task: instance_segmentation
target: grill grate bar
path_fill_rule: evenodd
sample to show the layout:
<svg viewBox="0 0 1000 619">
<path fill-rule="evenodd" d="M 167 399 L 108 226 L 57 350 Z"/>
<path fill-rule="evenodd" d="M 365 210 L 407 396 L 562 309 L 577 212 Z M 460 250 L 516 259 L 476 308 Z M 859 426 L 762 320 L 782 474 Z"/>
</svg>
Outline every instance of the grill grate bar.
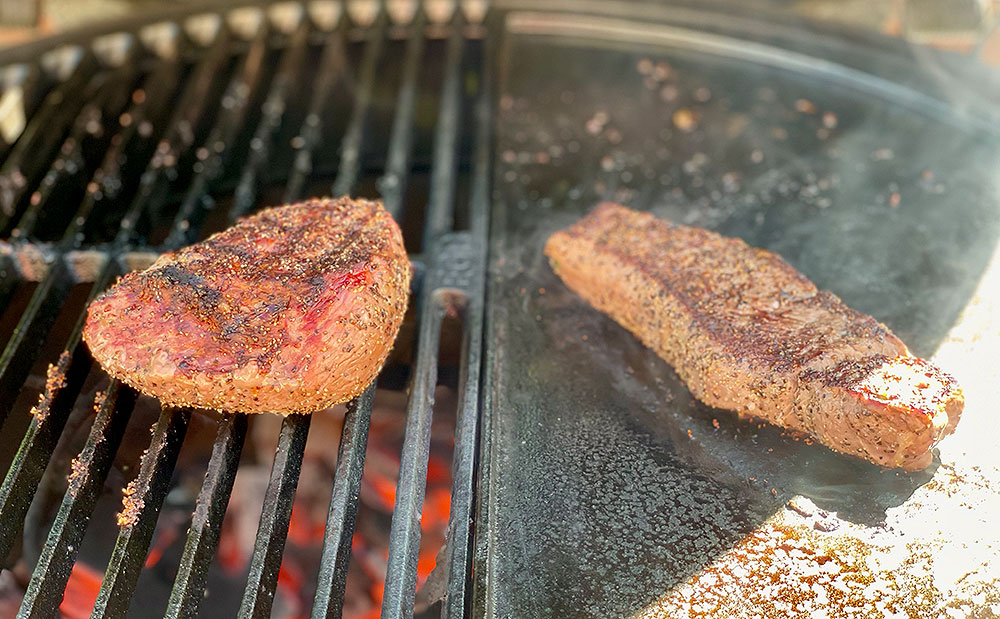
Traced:
<svg viewBox="0 0 1000 619">
<path fill-rule="evenodd" d="M 303 16 L 287 48 L 283 53 L 262 108 L 262 116 L 251 140 L 251 148 L 234 194 L 233 204 L 229 216 L 231 223 L 248 213 L 255 207 L 262 180 L 262 172 L 266 167 L 270 158 L 272 143 L 276 138 L 287 110 L 287 99 L 294 86 L 299 80 L 305 65 L 308 39 L 311 28 L 308 20 Z"/>
<path fill-rule="evenodd" d="M 91 178 L 85 197 L 69 222 L 64 233 L 64 243 L 76 247 L 81 245 L 85 239 L 86 226 L 93 226 L 92 213 L 113 212 L 117 203 L 129 192 L 132 181 L 137 175 L 158 137 L 161 120 L 168 110 L 183 71 L 178 53 L 160 63 L 144 81 L 141 88 L 133 92 L 131 105 L 124 115 L 130 121 L 124 124 L 119 121 L 119 130 L 112 138 L 100 165 Z"/>
<path fill-rule="evenodd" d="M 153 535 L 159 511 L 168 489 L 172 473 L 192 411 L 164 406 L 158 420 L 154 425 L 149 449 L 143 454 L 138 474 L 124 492 L 123 510 L 118 517 L 119 534 L 97 598 L 92 617 L 124 617 L 129 605 Z"/>
<path fill-rule="evenodd" d="M 300 473 L 311 416 L 294 414 L 286 416 L 282 423 L 278 444 L 263 505 L 247 584 L 239 613 L 240 618 L 262 618 L 269 617 L 289 524 L 293 500 Z"/>
<path fill-rule="evenodd" d="M 90 518 L 123 436 L 134 403 L 135 393 L 117 381 L 112 381 L 102 398 L 96 399 L 97 414 L 81 453 L 75 458 L 69 484 L 26 592 L 18 615 L 19 619 L 39 619 L 54 616 L 60 604 Z"/>
<path fill-rule="evenodd" d="M 0 530 L 6 532 L 0 539 L 0 557 L 6 557 L 16 536 L 8 533 L 20 530 L 39 481 L 43 474 L 92 363 L 90 356 L 85 351 L 81 350 L 76 353 L 64 353 L 56 364 L 50 365 L 50 374 L 42 397 L 32 412 L 32 419 L 0 489 Z"/>
<path fill-rule="evenodd" d="M 409 30 L 404 62 L 402 82 L 397 99 L 397 105 L 392 127 L 385 173 L 378 179 L 377 186 L 387 211 L 398 221 L 403 214 L 403 199 L 409 174 L 413 137 L 413 125 L 417 87 L 417 80 L 424 52 L 424 30 L 426 19 L 424 12 L 419 10 Z"/>
<path fill-rule="evenodd" d="M 240 617 L 269 617 L 276 581 L 287 533 L 292 503 L 298 479 L 311 417 L 307 415 L 289 415 L 283 422 L 276 456 L 264 502 L 248 580 L 240 610 Z M 284 200 L 290 202 L 300 199 L 306 176 L 311 170 L 311 153 L 320 136 L 321 111 L 328 97 L 328 90 L 335 82 L 334 77 L 342 72 L 344 48 L 339 29 L 333 33 L 324 54 L 325 60 L 321 69 L 320 79 L 330 84 L 320 86 L 315 93 L 306 122 L 301 133 L 307 142 L 299 156 L 308 158 L 297 160 Z M 378 49 L 384 36 L 381 24 L 370 30 L 364 58 L 378 58 Z M 356 182 L 356 173 L 341 170 L 339 177 L 348 189 Z M 356 400 L 350 404 L 351 408 L 361 407 L 361 417 L 370 417 L 370 405 Z M 367 114 L 368 103 L 363 108 L 356 105 L 352 119 Z M 337 523 L 353 534 L 353 521 Z M 336 61 L 326 54 L 341 54 L 341 59 Z M 310 132 L 314 122 L 315 135 Z"/>
<path fill-rule="evenodd" d="M 89 52 L 83 52 L 84 56 L 78 61 L 70 77 L 47 94 L 40 108 L 31 119 L 0 168 L 0 233 L 6 236 L 12 223 L 16 220 L 23 205 L 23 199 L 29 188 L 35 185 L 62 139 L 83 103 L 83 99 L 76 95 L 84 89 L 98 62 Z"/>
<path fill-rule="evenodd" d="M 482 58 L 479 74 L 479 91 L 474 113 L 475 119 L 474 152 L 472 158 L 472 183 L 470 191 L 471 206 L 469 220 L 470 232 L 474 238 L 483 242 L 482 250 L 485 255 L 487 250 L 490 206 L 490 195 L 493 143 L 492 75 L 490 70 L 491 64 L 489 42 L 484 40 Z"/>
<path fill-rule="evenodd" d="M 240 69 L 234 75 L 222 97 L 222 110 L 197 155 L 196 174 L 185 194 L 174 220 L 171 231 L 164 243 L 168 249 L 175 249 L 194 242 L 204 216 L 215 207 L 215 202 L 209 191 L 220 176 L 233 152 L 237 137 L 242 128 L 254 95 L 259 87 L 263 72 L 263 62 L 266 57 L 269 29 L 265 20 L 260 26 Z"/>
<path fill-rule="evenodd" d="M 485 288 L 483 277 L 486 260 L 487 234 L 487 215 L 489 204 L 490 161 L 492 128 L 490 75 L 488 61 L 484 58 L 480 70 L 480 90 L 475 108 L 476 120 L 474 143 L 472 188 L 470 194 L 470 233 L 472 247 L 476 248 L 474 272 L 478 275 L 472 282 L 465 314 L 462 370 L 464 375 L 460 377 L 459 410 L 456 424 L 451 507 L 447 537 L 449 541 L 449 576 L 447 592 L 442 611 L 442 617 L 457 619 L 465 616 L 470 574 L 476 451 L 479 431 L 479 394 L 482 362 L 483 308 Z"/>
<path fill-rule="evenodd" d="M 436 130 L 424 247 L 430 247 L 431 266 L 426 276 L 417 315 L 419 330 L 412 389 L 408 403 L 403 447 L 390 533 L 390 546 L 381 613 L 384 618 L 413 617 L 420 535 L 420 521 L 424 499 L 430 446 L 430 431 L 433 413 L 433 396 L 437 378 L 437 359 L 442 322 L 446 314 L 462 311 L 465 300 L 463 294 L 442 290 L 445 286 L 462 290 L 470 264 L 462 243 L 454 243 L 443 233 L 450 228 L 455 179 L 455 151 L 460 123 L 460 69 L 464 43 L 461 11 L 456 11 L 446 54 L 442 101 Z M 460 271 L 459 277 L 450 277 Z"/>
<path fill-rule="evenodd" d="M 86 315 L 82 312 L 68 337 L 63 353 L 55 366 L 55 374 L 48 380 L 41 400 L 33 411 L 33 416 L 14 461 L 8 471 L 0 491 L 0 530 L 17 531 L 23 522 L 35 490 L 53 451 L 92 363 L 89 353 L 79 347 Z M 110 279 L 110 270 L 106 268 L 101 278 L 92 286 L 90 298 L 95 297 Z M 6 556 L 13 541 L 14 535 L 0 536 L 0 557 Z M 65 266 L 61 258 L 57 263 Z"/>
<path fill-rule="evenodd" d="M 463 353 L 459 381 L 459 400 L 455 434 L 455 449 L 453 457 L 453 476 L 449 522 L 446 538 L 448 542 L 448 586 L 441 617 L 459 618 L 465 616 L 466 596 L 469 575 L 472 523 L 472 506 L 474 487 L 475 462 L 479 420 L 479 390 L 482 349 L 483 305 L 482 294 L 485 286 L 480 278 L 465 297 Z M 475 262 L 485 264 L 485 256 L 483 251 Z M 485 247 L 475 243 L 471 247 Z"/>
<path fill-rule="evenodd" d="M 420 326 L 413 382 L 407 408 L 405 432 L 390 533 L 390 547 L 381 612 L 382 618 L 412 617 L 416 582 L 416 573 L 420 535 L 420 520 L 425 491 L 430 444 L 430 435 L 434 389 L 437 379 L 437 357 L 442 321 L 445 315 L 445 305 L 431 287 L 424 287 L 422 308 L 418 317 Z M 433 269 L 428 278 L 433 276 Z"/>
<path fill-rule="evenodd" d="M 137 76 L 136 60 L 133 53 L 123 65 L 110 76 L 106 72 L 98 73 L 82 96 L 88 102 L 77 117 L 69 134 L 58 151 L 57 156 L 30 198 L 29 204 L 11 234 L 15 238 L 30 238 L 34 233 L 39 217 L 45 212 L 62 210 L 57 206 L 51 206 L 50 201 L 54 196 L 61 197 L 57 191 L 65 185 L 81 178 L 96 161 L 88 160 L 87 153 L 91 159 L 102 150 L 101 145 L 106 145 L 105 135 L 109 133 L 125 108 Z"/>
<path fill-rule="evenodd" d="M 164 136 L 158 144 L 156 150 L 141 177 L 138 190 L 128 210 L 121 219 L 119 231 L 115 239 L 115 245 L 120 247 L 129 244 L 137 232 L 141 219 L 151 217 L 162 206 L 168 194 L 168 188 L 176 171 L 190 168 L 188 157 L 194 144 L 198 141 L 207 111 L 224 65 L 228 61 L 232 35 L 224 21 L 208 53 L 196 69 L 194 75 L 186 81 L 186 86 Z"/>
<path fill-rule="evenodd" d="M 72 285 L 70 270 L 62 257 L 58 256 L 52 260 L 42 281 L 34 291 L 28 305 L 24 311 L 0 358 L 0 424 L 6 419 L 23 384 L 40 352 L 47 333 L 55 322 Z"/>
<path fill-rule="evenodd" d="M 359 71 L 359 84 L 349 122 L 341 146 L 339 168 L 332 190 L 334 196 L 346 195 L 351 192 L 360 171 L 361 146 L 372 100 L 376 70 L 384 45 L 386 16 L 384 8 L 380 5 L 380 12 L 375 24 L 368 29 L 364 54 Z"/>
<path fill-rule="evenodd" d="M 479 389 L 482 342 L 482 293 L 484 286 L 480 279 L 465 298 L 463 354 L 459 387 L 459 404 L 455 435 L 455 450 L 453 458 L 453 479 L 448 530 L 446 536 L 448 543 L 448 586 L 441 617 L 457 618 L 465 616 L 466 596 L 469 574 L 469 562 L 472 506 L 479 413 Z M 478 262 L 484 263 L 485 255 Z"/>
<path fill-rule="evenodd" d="M 348 403 L 339 446 L 332 494 L 326 523 L 320 569 L 312 613 L 313 617 L 338 617 L 342 615 L 347 574 L 356 522 L 357 509 L 375 387 L 374 382 L 364 393 Z M 332 190 L 334 195 L 346 195 L 352 191 L 360 171 L 359 154 L 366 121 L 370 110 L 376 69 L 384 44 L 385 15 L 383 9 L 374 23 L 368 30 L 364 52 L 359 73 L 359 87 L 342 144 L 339 168 Z"/>
<path fill-rule="evenodd" d="M 325 533 L 316 594 L 311 617 L 340 617 L 343 611 L 345 589 L 357 513 L 360 488 L 375 388 L 373 384 L 361 395 L 348 405 L 343 424 Z"/>
<path fill-rule="evenodd" d="M 277 575 L 286 538 L 292 503 L 304 452 L 310 416 L 292 415 L 284 419 L 275 461 L 265 498 L 248 581 L 240 611 L 240 617 L 269 617 Z M 301 134 L 307 141 L 298 157 L 309 157 L 320 136 L 319 129 L 322 117 L 320 111 L 328 98 L 327 87 L 321 86 L 316 92 L 310 106 L 309 116 Z M 297 159 L 285 196 L 285 202 L 291 202 L 300 199 L 306 176 L 311 169 L 311 159 Z M 363 64 L 377 59 L 384 34 L 380 23 L 369 31 Z M 351 506 L 336 515 L 345 517 L 334 524 L 345 531 L 349 539 L 353 534 L 353 518 L 347 518 L 356 508 L 356 490 Z M 343 56 L 339 62 L 324 62 L 320 77 L 332 87 L 335 75 L 343 70 Z M 370 417 L 371 401 L 363 396 L 351 402 L 348 406 L 366 420 Z M 323 54 L 344 53 L 343 40 L 338 30 Z M 356 183 L 356 172 L 341 169 L 338 177 L 348 190 Z M 358 432 L 350 443 L 351 451 L 360 451 L 361 466 L 363 466 L 364 446 L 357 443 L 363 438 L 366 444 L 367 434 Z M 364 107 L 355 105 L 352 120 L 366 115 L 371 96 Z M 352 483 L 351 479 L 338 474 L 337 478 L 343 485 Z M 315 134 L 308 133 L 315 121 Z M 346 576 L 346 560 L 342 562 Z"/>
<path fill-rule="evenodd" d="M 216 551 L 221 527 L 233 486 L 248 426 L 248 415 L 229 413 L 220 422 L 204 482 L 200 491 L 177 576 L 173 585 L 166 614 L 167 617 L 195 617 L 204 594 L 207 573 Z"/>
<path fill-rule="evenodd" d="M 441 97 L 441 101 L 434 147 L 432 177 L 424 237 L 426 247 L 437 237 L 452 228 L 454 216 L 454 200 L 456 181 L 457 148 L 461 123 L 461 65 L 465 41 L 462 28 L 463 16 L 461 11 L 456 11 L 451 26 L 452 30 L 446 54 L 446 72 Z"/>
<path fill-rule="evenodd" d="M 240 617 L 269 617 L 292 509 L 311 419 L 310 415 L 289 415 L 282 421 L 277 450 L 264 499 L 246 587 L 240 607 Z M 290 74 L 293 68 L 287 73 L 280 71 L 276 79 L 281 79 L 270 92 L 265 107 L 265 118 L 261 128 L 268 122 L 266 134 L 262 137 L 260 127 L 257 133 L 262 139 L 258 145 L 261 155 L 247 164 L 237 193 L 243 195 L 233 212 L 248 211 L 256 200 L 257 176 L 267 160 L 270 151 L 263 143 L 269 143 L 277 131 L 284 112 L 284 99 L 291 87 Z M 337 28 L 327 39 L 321 64 L 320 85 L 316 90 L 310 105 L 310 116 L 323 107 L 335 81 L 334 77 L 341 72 L 344 52 L 342 33 Z M 299 198 L 305 183 L 305 173 L 293 172 L 302 176 L 294 185 L 290 179 L 285 201 L 292 202 Z M 299 54 L 294 47 L 285 58 L 291 63 Z M 318 134 L 313 142 L 307 147 L 310 152 L 318 141 Z"/>
<path fill-rule="evenodd" d="M 13 260 L 10 255 L 4 254 L 0 254 L 0 311 L 7 306 L 19 280 L 19 277 Z"/>
<path fill-rule="evenodd" d="M 39 354 L 44 337 L 56 319 L 72 285 L 72 275 L 61 254 L 53 260 L 42 282 L 35 291 L 0 359 L 0 420 L 6 416 L 32 364 Z M 75 349 L 79 339 L 85 317 L 85 312 L 79 318 L 70 346 L 65 349 L 68 353 Z M 110 259 L 102 270 L 101 280 L 107 275 L 112 267 Z M 24 440 L 30 440 L 30 429 Z M 226 52 L 226 47 L 220 47 L 221 52 Z"/>
<path fill-rule="evenodd" d="M 344 43 L 343 24 L 328 35 L 320 63 L 316 82 L 312 89 L 312 93 L 306 117 L 298 133 L 301 143 L 295 158 L 291 174 L 287 181 L 283 200 L 286 204 L 291 203 L 302 197 L 306 181 L 313 168 L 313 153 L 322 140 L 322 126 L 334 87 L 344 74 L 346 67 L 346 51 Z"/>
</svg>

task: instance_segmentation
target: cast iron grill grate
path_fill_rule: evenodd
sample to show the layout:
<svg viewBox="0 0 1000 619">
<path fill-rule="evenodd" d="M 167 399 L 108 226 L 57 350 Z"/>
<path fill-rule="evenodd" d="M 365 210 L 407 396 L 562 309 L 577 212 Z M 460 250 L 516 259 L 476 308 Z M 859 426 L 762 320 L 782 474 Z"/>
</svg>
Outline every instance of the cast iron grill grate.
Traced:
<svg viewBox="0 0 1000 619">
<path fill-rule="evenodd" d="M 318 194 L 379 196 L 408 232 L 407 244 L 419 250 L 414 301 L 417 332 L 382 608 L 383 617 L 413 616 L 417 555 L 430 445 L 430 426 L 442 323 L 448 315 L 461 319 L 462 338 L 447 554 L 448 579 L 441 614 L 455 618 L 466 613 L 479 392 L 490 130 L 490 92 L 480 28 L 457 9 L 442 18 L 419 9 L 409 18 L 376 6 L 366 15 L 331 4 L 287 5 L 228 10 L 161 22 L 49 51 L 38 64 L 17 64 L 6 70 L 5 98 L 17 96 L 26 114 L 5 127 L 0 180 L 0 233 L 6 240 L 0 256 L 0 297 L 7 340 L 0 359 L 0 443 L 19 444 L 0 490 L 0 556 L 11 557 L 38 487 L 88 375 L 100 371 L 81 342 L 85 303 L 69 303 L 82 288 L 91 299 L 121 274 L 146 264 L 159 253 L 193 242 L 261 207 Z M 118 526 L 117 538 L 92 616 L 122 616 L 143 598 L 136 586 L 193 412 L 185 409 L 162 408 L 116 524 L 90 518 L 123 436 L 137 394 L 113 380 L 95 403 L 96 416 L 85 444 L 73 462 L 69 483 L 27 588 L 18 616 L 47 617 L 56 613 L 87 527 Z M 198 612 L 248 430 L 246 415 L 222 415 L 166 612 L 168 616 L 194 616 Z M 341 616 L 375 385 L 347 407 L 336 465 L 312 616 Z M 269 617 L 311 418 L 293 414 L 282 421 L 239 616 Z M 40 404 L 19 420 L 15 405 L 34 364 L 53 363 Z M 418 97 L 431 83 L 434 119 L 422 125 L 416 115 L 429 109 Z M 60 350 L 49 359 L 52 337 L 62 337 Z"/>
</svg>

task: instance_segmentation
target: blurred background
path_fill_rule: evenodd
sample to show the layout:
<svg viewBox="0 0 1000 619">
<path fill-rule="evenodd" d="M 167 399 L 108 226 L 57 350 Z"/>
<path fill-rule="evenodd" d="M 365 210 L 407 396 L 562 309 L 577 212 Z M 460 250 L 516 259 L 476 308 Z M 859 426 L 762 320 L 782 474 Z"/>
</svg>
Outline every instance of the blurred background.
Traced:
<svg viewBox="0 0 1000 619">
<path fill-rule="evenodd" d="M 1000 0 L 745 0 L 732 3 L 739 6 L 758 5 L 763 10 L 777 11 L 809 19 L 879 32 L 936 48 L 969 55 L 995 67 L 1000 67 Z M 0 47 L 10 46 L 37 37 L 115 18 L 154 12 L 184 4 L 196 5 L 198 0 L 0 0 Z"/>
</svg>

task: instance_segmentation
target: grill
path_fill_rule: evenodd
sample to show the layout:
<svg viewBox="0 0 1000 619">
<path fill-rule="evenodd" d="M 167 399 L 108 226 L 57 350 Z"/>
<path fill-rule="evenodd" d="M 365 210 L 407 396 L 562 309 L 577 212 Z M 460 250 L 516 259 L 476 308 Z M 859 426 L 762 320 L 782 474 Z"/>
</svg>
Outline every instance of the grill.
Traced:
<svg viewBox="0 0 1000 619">
<path fill-rule="evenodd" d="M 135 441 L 135 416 L 147 399 L 103 375 L 79 340 L 87 302 L 119 276 L 224 227 L 261 207 L 324 194 L 379 197 L 401 225 L 416 275 L 408 319 L 383 375 L 344 411 L 318 571 L 304 576 L 315 589 L 311 616 L 343 616 L 379 390 L 407 390 L 380 607 L 382 617 L 411 617 L 418 611 L 423 511 L 429 476 L 436 387 L 447 382 L 457 392 L 445 541 L 424 593 L 440 616 L 785 616 L 820 609 L 835 617 L 881 609 L 925 617 L 960 607 L 985 614 L 997 607 L 998 539 L 986 519 L 1000 504 L 1000 465 L 991 446 L 988 403 L 996 397 L 996 336 L 998 145 L 990 78 L 947 56 L 880 38 L 807 28 L 779 17 L 714 11 L 704 6 L 659 7 L 586 3 L 570 12 L 535 2 L 497 6 L 319 1 L 174 12 L 41 41 L 0 55 L 0 290 L 0 458 L 9 468 L 0 491 L 0 554 L 8 568 L 29 559 L 19 617 L 55 616 L 86 540 L 105 529 L 115 533 L 92 616 L 190 616 L 213 611 L 210 583 L 234 487 L 260 419 L 171 408 L 157 409 L 114 516 L 98 509 L 119 452 Z M 936 355 L 964 384 L 969 404 L 961 425 L 929 470 L 910 475 L 875 469 L 702 406 L 655 355 L 561 287 L 540 256 L 544 238 L 603 199 L 614 199 L 776 250 L 813 280 L 886 323 L 922 357 Z M 305 453 L 319 417 L 291 415 L 281 421 L 238 608 L 240 617 L 272 616 Z M 210 427 L 204 477 L 182 527 L 187 536 L 164 608 L 151 609 L 143 580 L 183 453 Z M 70 461 L 57 457 L 77 433 L 87 436 Z M 65 482 L 49 507 L 43 496 L 51 475 Z M 949 581 L 957 561 L 970 569 Z"/>
<path fill-rule="evenodd" d="M 353 17 L 335 4 L 241 9 L 168 20 L 49 52 L 47 68 L 18 66 L 17 87 L 37 99 L 4 161 L 1 227 L 13 244 L 4 256 L 3 301 L 9 307 L 27 297 L 0 361 L 3 418 L 11 415 L 17 395 L 57 324 L 72 324 L 60 334 L 61 350 L 0 491 L 1 556 L 8 556 L 75 402 L 94 365 L 80 339 L 84 315 L 79 292 L 91 299 L 117 276 L 162 252 L 186 245 L 270 201 L 291 202 L 316 193 L 379 193 L 393 216 L 408 223 L 408 243 L 424 251 L 416 256 L 415 351 L 382 608 L 382 616 L 412 616 L 433 402 L 442 320 L 458 318 L 462 335 L 445 600 L 441 612 L 454 617 L 465 614 L 477 426 L 486 228 L 489 98 L 479 30 L 459 11 L 435 20 L 423 12 L 400 24 L 384 11 Z M 113 380 L 95 404 L 96 414 L 87 442 L 72 465 L 70 481 L 21 605 L 21 616 L 52 616 L 59 605 L 99 493 L 123 437 L 136 394 Z M 163 408 L 118 515 L 119 533 L 94 607 L 94 616 L 123 616 L 136 595 L 136 587 L 193 411 Z M 170 616 L 197 615 L 248 430 L 246 415 L 223 415 L 218 428 L 166 613 Z M 341 616 L 375 385 L 346 408 L 312 615 Z M 269 617 L 311 419 L 295 414 L 282 421 L 239 616 Z M 387 91 L 386 73 L 392 73 L 399 96 Z M 387 52 L 403 57 L 395 73 Z M 472 92 L 467 87 L 467 75 L 479 78 Z M 43 93 L 28 93 L 29 77 Z M 429 111 L 438 118 L 414 119 Z"/>
</svg>

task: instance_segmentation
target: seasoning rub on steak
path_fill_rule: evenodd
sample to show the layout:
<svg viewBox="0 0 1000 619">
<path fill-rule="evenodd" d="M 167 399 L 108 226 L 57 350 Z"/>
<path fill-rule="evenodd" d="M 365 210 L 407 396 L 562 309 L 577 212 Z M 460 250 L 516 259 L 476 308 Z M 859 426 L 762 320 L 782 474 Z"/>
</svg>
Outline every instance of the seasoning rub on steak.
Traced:
<svg viewBox="0 0 1000 619">
<path fill-rule="evenodd" d="M 401 325 L 409 291 L 410 267 L 398 226 L 378 201 L 342 199 L 318 199 L 265 210 L 195 245 L 161 256 L 147 270 L 128 274 L 91 303 L 84 336 L 95 358 L 112 375 L 167 404 L 249 413 L 270 412 L 283 414 L 311 412 L 347 400 L 361 393 L 380 371 Z"/>
<path fill-rule="evenodd" d="M 733 410 L 743 417 L 755 417 L 812 437 L 834 450 L 886 466 L 918 471 L 932 462 L 931 446 L 954 430 L 965 403 L 955 380 L 927 362 L 910 355 L 905 345 L 883 324 L 844 305 L 833 293 L 820 290 L 776 254 L 706 230 L 680 225 L 607 202 L 575 224 L 552 235 L 544 248 L 553 268 L 568 287 L 621 324 L 672 365 L 694 395 L 708 405 Z"/>
</svg>

